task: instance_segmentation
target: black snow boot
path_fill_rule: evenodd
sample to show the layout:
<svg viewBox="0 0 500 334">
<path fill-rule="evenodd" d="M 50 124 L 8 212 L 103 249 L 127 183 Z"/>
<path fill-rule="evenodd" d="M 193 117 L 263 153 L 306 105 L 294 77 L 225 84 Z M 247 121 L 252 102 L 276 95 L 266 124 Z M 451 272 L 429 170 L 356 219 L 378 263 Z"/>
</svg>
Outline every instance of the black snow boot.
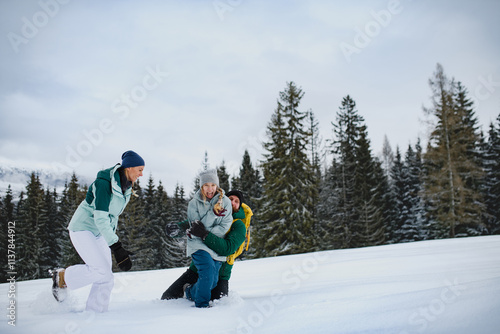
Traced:
<svg viewBox="0 0 500 334">
<path fill-rule="evenodd" d="M 163 294 L 161 298 L 163 300 L 176 299 L 183 298 L 184 294 L 184 286 L 187 284 L 195 284 L 198 279 L 198 274 L 191 270 L 187 269 Z"/>
</svg>

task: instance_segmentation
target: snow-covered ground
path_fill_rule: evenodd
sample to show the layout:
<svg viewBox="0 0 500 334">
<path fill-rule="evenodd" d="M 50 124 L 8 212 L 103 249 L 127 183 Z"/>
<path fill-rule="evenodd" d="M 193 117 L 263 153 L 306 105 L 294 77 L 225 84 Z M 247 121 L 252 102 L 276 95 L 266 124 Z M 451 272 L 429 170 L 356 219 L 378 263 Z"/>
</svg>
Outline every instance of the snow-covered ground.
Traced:
<svg viewBox="0 0 500 334">
<path fill-rule="evenodd" d="M 141 272 L 117 273 L 109 312 L 102 314 L 83 312 L 89 288 L 72 291 L 65 303 L 57 304 L 50 293 L 51 280 L 45 279 L 16 283 L 15 288 L 15 327 L 9 325 L 9 290 L 14 288 L 8 284 L 0 284 L 1 305 L 5 315 L 0 322 L 0 333 L 93 333 L 143 334 L 150 333 L 334 333 L 440 333 L 495 334 L 500 332 L 500 236 L 482 237 L 431 241 L 347 250 L 340 250 L 236 262 L 230 284 L 230 295 L 217 302 L 211 309 L 198 309 L 185 299 L 166 301 L 160 300 L 161 294 L 186 268 Z"/>
</svg>

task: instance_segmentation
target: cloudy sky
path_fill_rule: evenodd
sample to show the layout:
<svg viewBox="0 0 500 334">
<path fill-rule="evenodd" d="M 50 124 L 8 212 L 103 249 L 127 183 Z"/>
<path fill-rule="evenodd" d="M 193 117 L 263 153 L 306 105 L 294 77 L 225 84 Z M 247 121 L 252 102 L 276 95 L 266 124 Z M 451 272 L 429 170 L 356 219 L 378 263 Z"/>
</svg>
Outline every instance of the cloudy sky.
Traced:
<svg viewBox="0 0 500 334">
<path fill-rule="evenodd" d="M 0 164 L 73 171 L 90 179 L 100 170 L 120 161 L 121 154 L 128 149 L 136 150 L 146 161 L 146 177 L 152 174 L 156 181 L 161 180 L 170 195 L 177 182 L 190 191 L 206 151 L 212 167 L 224 161 L 231 174 L 236 174 L 246 148 L 255 164 L 261 157 L 266 127 L 276 106 L 277 97 L 291 80 L 305 92 L 300 108 L 315 112 L 324 140 L 331 138 L 332 124 L 343 97 L 349 94 L 356 102 L 359 113 L 365 118 L 374 154 L 380 153 L 385 134 L 394 149 L 398 144 L 404 151 L 420 137 L 425 141 L 428 131 L 422 106 L 431 106 L 428 81 L 439 62 L 447 75 L 463 83 L 474 100 L 478 118 L 485 131 L 500 112 L 500 1 L 473 1 L 388 0 L 380 1 L 204 0 L 182 1 L 102 1 L 50 0 L 28 1 L 0 0 Z"/>
</svg>

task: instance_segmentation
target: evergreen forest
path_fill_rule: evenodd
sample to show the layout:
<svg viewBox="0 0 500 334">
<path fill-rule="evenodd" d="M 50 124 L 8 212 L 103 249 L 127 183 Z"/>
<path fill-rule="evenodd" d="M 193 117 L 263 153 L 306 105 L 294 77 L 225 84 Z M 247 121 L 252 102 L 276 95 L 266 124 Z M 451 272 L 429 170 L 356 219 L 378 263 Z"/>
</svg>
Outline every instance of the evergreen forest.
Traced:
<svg viewBox="0 0 500 334">
<path fill-rule="evenodd" d="M 429 83 L 431 98 L 422 112 L 432 120 L 430 136 L 424 148 L 419 140 L 404 147 L 391 147 L 387 139 L 380 157 L 373 153 L 369 137 L 369 125 L 365 123 L 362 110 L 358 111 L 354 96 L 347 95 L 338 102 L 338 110 L 332 110 L 331 137 L 324 140 L 319 136 L 319 124 L 313 111 L 300 104 L 305 92 L 293 82 L 288 82 L 279 94 L 268 124 L 263 157 L 252 157 L 245 150 L 238 175 L 229 175 L 223 161 L 217 168 L 221 187 L 226 191 L 240 189 L 253 211 L 250 248 L 241 258 L 257 258 L 326 250 L 362 247 L 435 239 L 500 234 L 500 115 L 485 129 L 480 128 L 471 95 L 461 82 L 447 76 L 438 63 Z M 72 247 L 66 228 L 76 208 L 85 197 L 89 185 L 80 184 L 75 172 L 61 193 L 42 184 L 34 171 L 23 192 L 15 199 L 11 189 L 0 195 L 0 259 L 2 282 L 6 282 L 9 262 L 8 250 L 15 251 L 15 268 L 19 281 L 48 277 L 48 269 L 83 263 Z M 165 224 L 185 220 L 188 201 L 199 185 L 199 180 L 194 180 L 192 192 L 187 195 L 183 186 L 178 184 L 171 194 L 152 176 L 133 185 L 137 196 L 133 196 L 120 218 L 117 233 L 125 248 L 133 252 L 133 270 L 151 270 L 187 266 L 190 260 L 185 255 L 185 240 L 169 238 L 165 232 Z"/>
</svg>

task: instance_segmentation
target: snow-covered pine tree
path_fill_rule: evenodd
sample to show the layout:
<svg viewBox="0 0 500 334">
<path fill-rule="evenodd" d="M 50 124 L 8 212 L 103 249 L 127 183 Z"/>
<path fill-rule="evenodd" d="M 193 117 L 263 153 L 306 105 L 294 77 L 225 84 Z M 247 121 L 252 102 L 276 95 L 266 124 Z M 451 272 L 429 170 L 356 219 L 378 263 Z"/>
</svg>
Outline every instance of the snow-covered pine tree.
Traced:
<svg viewBox="0 0 500 334">
<path fill-rule="evenodd" d="M 242 163 L 240 167 L 238 176 L 232 178 L 232 189 L 240 190 L 243 194 L 244 198 L 244 203 L 249 206 L 254 214 L 251 220 L 250 231 L 252 236 L 249 248 L 246 254 L 249 257 L 256 257 L 255 253 L 256 249 L 254 244 L 256 232 L 260 227 L 261 222 L 260 218 L 258 202 L 262 195 L 262 180 L 260 176 L 260 171 L 253 166 L 248 150 L 245 150 L 242 160 Z"/>
<path fill-rule="evenodd" d="M 26 187 L 26 198 L 20 208 L 20 214 L 16 223 L 16 255 L 19 279 L 36 279 L 42 277 L 39 264 L 40 252 L 42 248 L 40 236 L 40 230 L 44 229 L 40 221 L 43 202 L 43 189 L 38 174 L 32 173 Z"/>
<path fill-rule="evenodd" d="M 134 256 L 137 270 L 147 270 L 156 268 L 159 257 L 160 250 L 156 241 L 157 237 L 156 229 L 154 221 L 157 221 L 159 215 L 157 211 L 155 211 L 155 201 L 157 197 L 157 192 L 152 175 L 150 175 L 147 186 L 143 190 L 143 197 L 140 203 L 136 204 L 142 209 L 142 216 L 138 216 L 134 217 L 134 223 L 135 229 L 134 238 L 129 241 L 136 247 L 137 251 Z"/>
<path fill-rule="evenodd" d="M 339 169 L 335 159 L 333 159 L 331 165 L 325 169 L 319 188 L 319 200 L 317 208 L 318 224 L 319 225 L 316 231 L 320 239 L 319 248 L 322 250 L 326 250 L 338 248 L 335 237 L 336 233 L 335 229 L 334 218 L 340 217 L 337 210 L 340 206 L 339 201 L 340 192 L 336 191 L 340 188 L 338 181 L 337 172 L 341 169 Z"/>
<path fill-rule="evenodd" d="M 320 135 L 319 124 L 312 110 L 309 110 L 307 114 L 308 126 L 308 131 L 311 135 L 308 147 L 308 154 L 310 162 L 313 172 L 312 178 L 313 188 L 317 189 L 317 191 L 313 193 L 312 204 L 313 202 L 313 212 L 312 212 L 314 223 L 313 229 L 316 230 L 320 228 L 318 220 L 318 214 L 319 198 L 320 186 L 322 178 L 321 169 L 321 161 L 324 156 L 324 151 L 322 147 L 322 140 Z"/>
<path fill-rule="evenodd" d="M 169 217 L 171 217 L 172 201 L 168 196 L 160 180 L 157 189 L 153 209 L 154 213 L 153 216 L 150 220 L 152 225 L 155 237 L 150 243 L 150 248 L 158 250 L 156 262 L 154 265 L 153 269 L 161 269 L 175 267 L 173 259 L 175 259 L 182 250 L 179 248 L 177 243 L 170 242 L 171 238 L 166 235 L 165 226 L 169 221 Z"/>
<path fill-rule="evenodd" d="M 15 206 L 13 202 L 13 194 L 12 189 L 10 184 L 9 184 L 5 195 L 2 200 L 2 212 L 1 217 L 2 221 L 14 221 L 14 214 Z"/>
<path fill-rule="evenodd" d="M 399 147 L 397 147 L 395 158 L 394 158 L 390 172 L 392 187 L 391 185 L 392 199 L 394 204 L 393 209 L 393 219 L 388 227 L 388 243 L 398 243 L 402 241 L 404 237 L 403 234 L 403 226 L 407 218 L 408 210 L 406 201 L 407 187 L 406 183 L 407 181 L 407 170 L 402 159 Z"/>
<path fill-rule="evenodd" d="M 7 274 L 10 270 L 7 270 L 8 258 L 8 249 L 9 240 L 13 240 L 9 236 L 13 236 L 15 240 L 15 235 L 9 234 L 8 231 L 9 226 L 9 222 L 15 223 L 16 220 L 14 215 L 15 213 L 15 206 L 13 202 L 13 195 L 11 185 L 9 184 L 4 197 L 0 197 L 0 226 L 2 230 L 0 233 L 0 238 L 3 238 L 0 241 L 0 253 L 2 257 L 0 261 L 1 268 L 3 268 L 0 273 L 0 279 L 2 282 L 6 282 Z"/>
<path fill-rule="evenodd" d="M 167 223 L 174 222 L 180 222 L 187 218 L 187 210 L 188 202 L 185 198 L 185 194 L 184 189 L 182 185 L 176 184 L 173 197 L 171 198 L 172 207 L 170 211 L 170 216 L 168 219 Z M 190 264 L 190 258 L 186 257 L 186 238 L 180 238 L 174 239 L 170 238 L 166 241 L 172 245 L 172 249 L 170 262 L 172 267 L 180 267 L 185 266 Z"/>
<path fill-rule="evenodd" d="M 64 268 L 65 267 L 83 262 L 82 260 L 72 245 L 67 227 L 73 215 L 77 208 L 84 199 L 86 195 L 86 191 L 80 187 L 77 176 L 73 172 L 70 182 L 65 184 L 65 187 L 63 191 L 59 205 L 59 213 L 57 222 L 60 228 L 62 228 L 62 236 L 60 240 L 60 246 L 62 249 L 62 255 L 63 257 L 60 262 Z"/>
<path fill-rule="evenodd" d="M 404 165 L 405 173 L 405 190 L 404 201 L 407 212 L 401 230 L 402 237 L 401 242 L 417 241 L 426 239 L 428 231 L 428 227 L 426 221 L 426 216 L 424 204 L 422 197 L 422 172 L 421 149 L 420 144 L 418 142 L 415 149 L 409 144 L 405 157 Z"/>
<path fill-rule="evenodd" d="M 490 234 L 500 234 L 500 113 L 496 120 L 496 124 L 492 122 L 490 125 L 488 141 L 486 145 L 486 151 L 484 157 L 485 178 L 484 187 L 484 192 L 486 207 L 486 217 L 485 222 Z"/>
<path fill-rule="evenodd" d="M 430 205 L 430 213 L 437 223 L 446 227 L 447 235 L 443 235 L 437 228 L 437 237 L 451 237 L 471 235 L 477 235 L 482 229 L 480 224 L 484 205 L 477 185 L 482 175 L 476 159 L 470 152 L 479 143 L 479 138 L 472 126 L 472 114 L 467 99 L 458 97 L 463 92 L 453 80 L 449 80 L 444 73 L 442 66 L 438 64 L 433 78 L 429 82 L 433 93 L 432 102 L 432 107 L 423 110 L 437 118 L 437 122 L 431 135 L 427 151 L 425 155 L 427 175 L 425 185 L 425 193 Z"/>
<path fill-rule="evenodd" d="M 264 147 L 267 151 L 264 155 L 264 162 L 262 163 L 263 177 L 264 177 L 262 198 L 257 202 L 261 210 L 260 213 L 261 223 L 255 226 L 253 242 L 256 250 L 255 257 L 264 257 L 274 255 L 265 247 L 269 236 L 277 232 L 271 228 L 270 222 L 276 222 L 285 223 L 285 218 L 280 216 L 282 209 L 277 207 L 282 205 L 283 202 L 288 199 L 285 195 L 281 181 L 282 179 L 279 173 L 285 169 L 285 145 L 284 143 L 286 136 L 284 127 L 282 105 L 278 101 L 278 106 L 271 118 L 271 120 L 267 128 L 267 134 L 270 141 L 263 143 Z"/>
<path fill-rule="evenodd" d="M 216 171 L 217 169 L 217 174 L 219 178 L 219 187 L 224 190 L 225 194 L 226 193 L 231 190 L 230 185 L 229 177 L 230 179 L 230 177 L 227 171 L 224 160 L 223 160 L 220 166 L 217 166 Z"/>
<path fill-rule="evenodd" d="M 264 145 L 266 151 L 262 165 L 264 174 L 263 195 L 261 203 L 261 215 L 262 225 L 256 233 L 262 256 L 270 256 L 308 252 L 314 249 L 313 220 L 312 216 L 313 208 L 312 199 L 318 189 L 314 188 L 313 177 L 313 170 L 307 156 L 306 146 L 310 139 L 310 135 L 305 128 L 305 121 L 306 113 L 297 110 L 304 93 L 292 82 L 288 82 L 284 91 L 280 92 L 277 108 L 274 113 L 268 128 L 269 139 Z"/>
<path fill-rule="evenodd" d="M 457 234 L 464 236 L 485 234 L 487 229 L 482 221 L 486 208 L 483 194 L 481 190 L 484 179 L 482 148 L 482 139 L 478 124 L 478 120 L 475 114 L 472 100 L 468 97 L 469 93 L 460 81 L 453 86 L 453 97 L 455 112 L 461 121 L 460 132 L 457 136 L 461 147 L 464 149 L 466 158 L 464 159 L 463 164 L 459 170 L 462 179 L 467 190 L 464 202 L 473 201 L 475 202 L 473 206 L 467 205 L 464 209 L 465 220 L 458 229 Z"/>
<path fill-rule="evenodd" d="M 149 218 L 145 216 L 144 203 L 145 205 L 144 198 L 145 196 L 139 180 L 134 183 L 134 191 L 136 196 L 132 195 L 126 207 L 120 216 L 116 232 L 119 239 L 125 249 L 134 253 L 135 254 L 131 257 L 133 264 L 132 270 L 140 270 L 144 269 L 146 264 L 143 263 L 142 259 L 144 255 L 142 249 L 144 244 L 143 235 L 143 225 L 149 224 Z M 113 270 L 117 271 L 119 270 L 115 263 L 113 265 Z"/>
<path fill-rule="evenodd" d="M 335 248 L 348 248 L 357 246 L 353 241 L 363 229 L 359 220 L 359 212 L 356 206 L 356 175 L 358 142 L 362 125 L 364 121 L 363 117 L 358 114 L 355 101 L 348 95 L 343 99 L 336 116 L 336 120 L 334 124 L 332 121 L 334 136 L 332 144 L 332 150 L 335 162 L 331 171 L 332 177 L 334 181 L 332 185 L 331 194 L 336 200 L 336 205 L 332 210 L 332 216 L 330 221 L 333 226 L 331 237 Z"/>
<path fill-rule="evenodd" d="M 359 137 L 357 141 L 357 165 L 355 171 L 355 177 L 356 199 L 355 204 L 359 214 L 359 226 L 361 230 L 352 236 L 355 247 L 364 246 L 371 246 L 383 244 L 385 240 L 384 211 L 386 207 L 385 202 L 385 196 L 388 191 L 386 178 L 379 161 L 373 158 L 368 137 L 366 125 L 360 127 Z"/>
<path fill-rule="evenodd" d="M 41 210 L 39 234 L 41 248 L 40 246 L 39 262 L 41 277 L 49 277 L 48 270 L 59 267 L 62 258 L 62 248 L 60 243 L 60 239 L 63 235 L 63 228 L 57 221 L 58 212 L 56 191 L 51 192 L 49 188 L 47 188 L 43 195 L 43 202 Z"/>
<path fill-rule="evenodd" d="M 262 180 L 260 176 L 260 171 L 253 166 L 248 150 L 245 150 L 244 155 L 243 153 L 242 163 L 240 167 L 238 176 L 232 179 L 232 189 L 237 189 L 243 192 L 246 204 L 250 206 L 253 211 L 258 211 L 257 206 L 256 199 L 260 199 L 262 192 Z"/>
<path fill-rule="evenodd" d="M 205 150 L 204 158 L 201 164 L 201 168 L 200 170 L 195 177 L 193 181 L 193 189 L 189 196 L 191 198 L 193 198 L 194 194 L 200 189 L 202 185 L 200 183 L 199 175 L 198 175 L 200 171 L 205 171 L 209 169 L 210 167 L 208 156 L 208 152 L 206 151 Z"/>
</svg>

